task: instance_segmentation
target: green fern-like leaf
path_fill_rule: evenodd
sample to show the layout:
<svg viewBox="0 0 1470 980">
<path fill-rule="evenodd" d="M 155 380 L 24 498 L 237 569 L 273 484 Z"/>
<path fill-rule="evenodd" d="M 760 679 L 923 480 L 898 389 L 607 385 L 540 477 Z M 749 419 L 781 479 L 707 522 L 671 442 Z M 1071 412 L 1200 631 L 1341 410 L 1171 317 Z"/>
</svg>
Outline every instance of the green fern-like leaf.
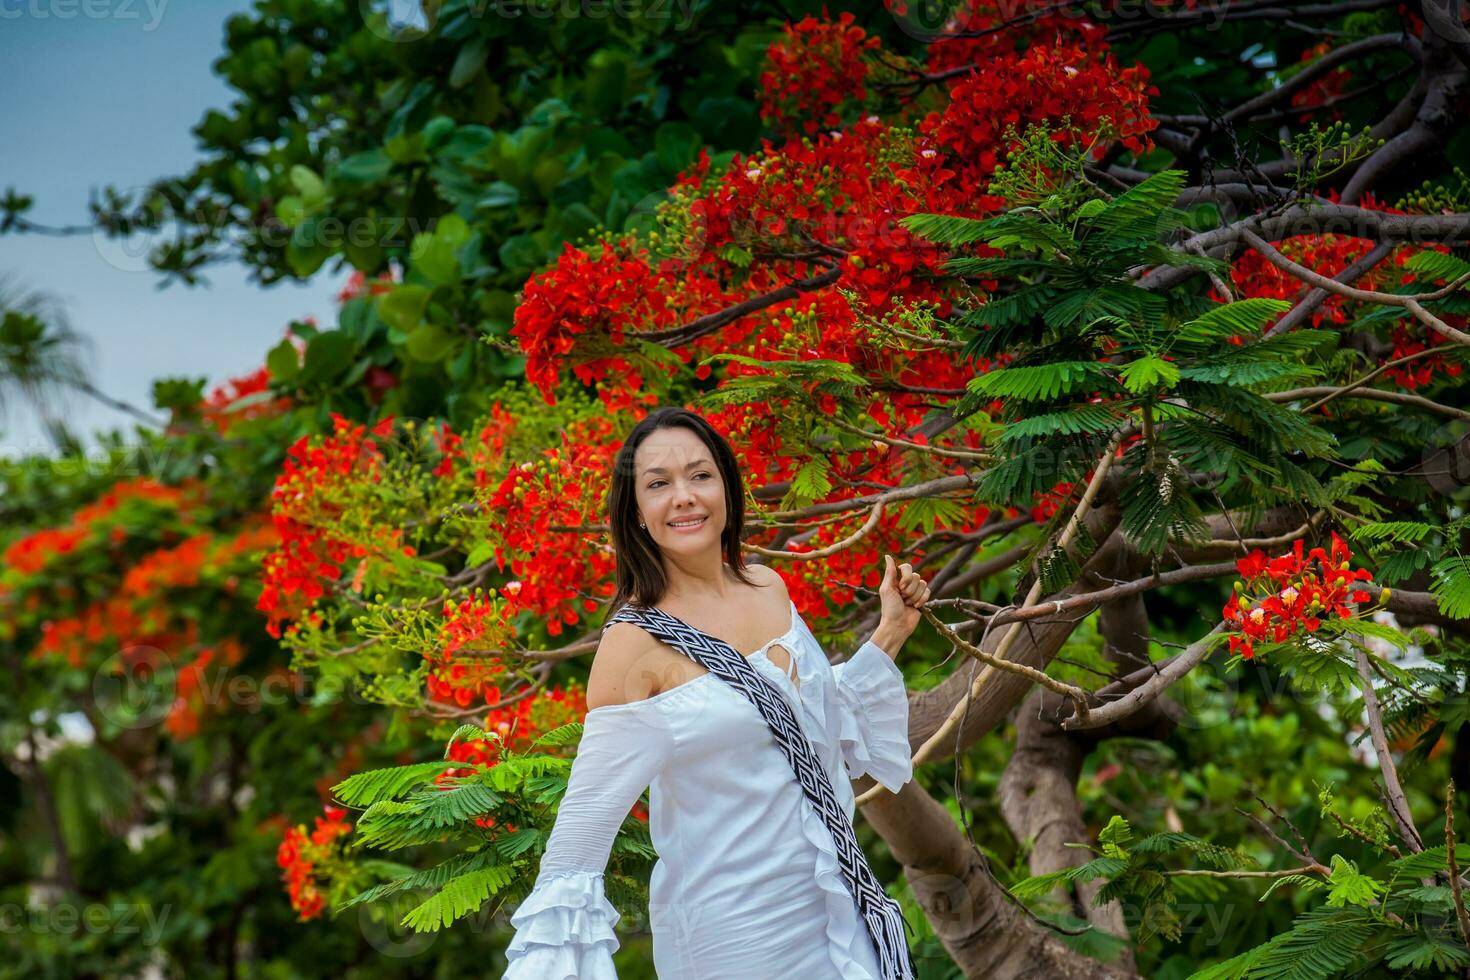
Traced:
<svg viewBox="0 0 1470 980">
<path fill-rule="evenodd" d="M 1121 495 L 1123 530 L 1143 552 L 1160 554 L 1171 538 L 1187 542 L 1201 542 L 1209 539 L 1209 530 L 1203 514 L 1188 492 L 1188 484 L 1183 474 L 1176 469 L 1172 469 L 1156 480 L 1144 473 L 1126 485 Z"/>
<path fill-rule="evenodd" d="M 901 219 L 898 223 L 916 235 L 935 243 L 953 248 L 985 239 L 996 230 L 996 224 L 992 218 L 984 220 L 955 216 L 932 214 L 914 214 Z"/>
<path fill-rule="evenodd" d="M 1140 394 L 1156 387 L 1166 390 L 1179 380 L 1181 374 L 1178 366 L 1155 355 L 1146 355 L 1130 362 L 1120 371 L 1120 379 L 1125 388 L 1133 394 Z"/>
<path fill-rule="evenodd" d="M 414 797 L 421 805 L 416 815 L 418 821 L 432 827 L 448 827 L 467 822 L 473 818 L 491 812 L 503 799 L 487 786 L 477 783 L 469 782 L 429 791 Z"/>
<path fill-rule="evenodd" d="M 1096 383 L 1102 379 L 1102 370 L 1096 362 L 1072 361 L 1001 369 L 982 374 L 967 382 L 967 389 L 978 394 L 1031 401 L 1052 399 L 1065 392 L 1073 391 L 1089 382 Z"/>
<path fill-rule="evenodd" d="M 462 763 L 454 762 L 434 761 L 403 766 L 371 770 L 355 774 L 332 787 L 333 792 L 338 800 L 356 807 L 367 807 L 384 800 L 394 799 L 421 784 L 429 781 L 449 767 L 461 767 Z"/>
<path fill-rule="evenodd" d="M 1392 522 L 1371 522 L 1355 526 L 1349 533 L 1353 539 L 1361 541 L 1388 541 L 1405 544 L 1418 543 L 1434 531 L 1434 526 L 1414 521 L 1394 521 Z"/>
<path fill-rule="evenodd" d="M 1446 846 L 1438 845 L 1414 854 L 1396 859 L 1390 863 L 1396 878 L 1417 879 L 1430 877 L 1448 871 L 1448 852 Z M 1463 871 L 1470 866 L 1470 844 L 1456 844 L 1456 865 Z"/>
<path fill-rule="evenodd" d="M 1251 980 L 1332 980 L 1361 958 L 1363 949 L 1379 929 L 1378 924 L 1366 910 L 1353 906 L 1342 908 L 1323 908 L 1310 911 L 1298 917 L 1291 930 L 1276 937 L 1268 945 L 1267 950 L 1252 966 L 1246 975 Z"/>
<path fill-rule="evenodd" d="M 1178 331 L 1178 340 L 1190 344 L 1217 343 L 1235 335 L 1254 337 L 1269 323 L 1291 308 L 1291 303 L 1283 300 L 1251 298 L 1217 306 L 1197 318 L 1181 324 Z"/>
<path fill-rule="evenodd" d="M 1061 411 L 1049 412 L 1024 418 L 1007 426 L 999 436 L 1000 443 L 1011 443 L 1019 439 L 1053 435 L 1069 435 L 1110 431 L 1119 424 L 1124 414 L 1116 405 L 1105 403 L 1083 403 Z"/>
<path fill-rule="evenodd" d="M 1452 554 L 1436 562 L 1431 568 L 1431 592 L 1435 597 L 1439 610 L 1446 616 L 1456 619 L 1470 618 L 1470 562 L 1461 554 Z"/>
<path fill-rule="evenodd" d="M 1101 212 L 1087 222 L 1092 231 L 1112 235 L 1135 229 L 1141 223 L 1150 238 L 1157 237 L 1153 232 L 1162 213 L 1173 210 L 1172 205 L 1184 187 L 1187 179 L 1186 171 L 1176 169 L 1160 171 L 1112 200 Z"/>
<path fill-rule="evenodd" d="M 1451 943 L 1437 938 L 1419 935 L 1396 938 L 1388 946 L 1386 962 L 1389 967 L 1398 970 L 1423 970 L 1436 969 L 1447 975 L 1470 964 L 1470 954 L 1462 943 Z"/>
<path fill-rule="evenodd" d="M 491 866 L 496 863 L 496 855 L 492 849 L 458 855 L 430 868 L 414 871 L 366 889 L 353 896 L 337 907 L 337 911 L 378 900 L 403 891 L 442 887 L 448 881 L 464 874 Z"/>
<path fill-rule="evenodd" d="M 479 908 L 488 898 L 506 886 L 515 875 L 514 869 L 506 866 L 491 866 L 448 880 L 441 890 L 405 915 L 401 923 L 416 932 L 435 932 Z"/>
<path fill-rule="evenodd" d="M 1122 858 L 1102 856 L 1089 861 L 1084 864 L 1037 876 L 1025 878 L 1013 884 L 1010 889 L 1013 894 L 1022 899 L 1033 899 L 1046 894 L 1059 885 L 1071 882 L 1087 882 L 1102 878 L 1113 878 L 1128 871 L 1128 861 Z"/>
<path fill-rule="evenodd" d="M 1429 249 L 1425 249 L 1414 254 L 1405 261 L 1404 267 L 1424 279 L 1429 280 L 1443 279 L 1450 282 L 1470 272 L 1470 264 L 1456 256 L 1439 252 Z"/>
<path fill-rule="evenodd" d="M 579 721 L 564 724 L 544 733 L 531 743 L 531 747 L 545 746 L 556 747 L 564 747 L 578 742 L 583 732 L 584 723 Z"/>
</svg>

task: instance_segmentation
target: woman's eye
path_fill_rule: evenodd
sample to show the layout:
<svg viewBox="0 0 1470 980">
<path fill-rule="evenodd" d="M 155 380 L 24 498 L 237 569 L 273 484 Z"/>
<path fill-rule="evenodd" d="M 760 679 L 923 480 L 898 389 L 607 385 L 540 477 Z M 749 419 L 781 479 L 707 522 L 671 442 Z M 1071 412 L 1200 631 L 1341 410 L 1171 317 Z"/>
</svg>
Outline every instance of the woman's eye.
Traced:
<svg viewBox="0 0 1470 980">
<path fill-rule="evenodd" d="M 648 489 L 654 489 L 661 485 L 664 481 L 659 480 L 653 482 L 648 485 Z M 708 478 L 712 478 L 710 473 L 702 471 L 695 476 L 702 476 Z"/>
</svg>

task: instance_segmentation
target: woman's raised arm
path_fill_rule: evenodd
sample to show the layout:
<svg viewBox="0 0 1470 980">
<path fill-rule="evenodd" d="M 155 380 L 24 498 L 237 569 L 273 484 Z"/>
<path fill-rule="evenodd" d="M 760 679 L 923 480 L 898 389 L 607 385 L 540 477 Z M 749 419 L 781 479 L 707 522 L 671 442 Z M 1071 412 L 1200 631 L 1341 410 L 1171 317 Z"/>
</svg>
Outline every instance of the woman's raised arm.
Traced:
<svg viewBox="0 0 1470 980">
<path fill-rule="evenodd" d="M 603 874 L 617 833 L 630 809 L 672 755 L 673 737 L 665 717 L 648 705 L 636 702 L 590 709 L 564 795 L 542 860 L 534 889 L 509 919 L 516 930 L 506 952 L 509 967 L 501 980 L 617 980 L 611 955 L 620 947 L 613 929 L 621 915 L 606 899 Z"/>
</svg>

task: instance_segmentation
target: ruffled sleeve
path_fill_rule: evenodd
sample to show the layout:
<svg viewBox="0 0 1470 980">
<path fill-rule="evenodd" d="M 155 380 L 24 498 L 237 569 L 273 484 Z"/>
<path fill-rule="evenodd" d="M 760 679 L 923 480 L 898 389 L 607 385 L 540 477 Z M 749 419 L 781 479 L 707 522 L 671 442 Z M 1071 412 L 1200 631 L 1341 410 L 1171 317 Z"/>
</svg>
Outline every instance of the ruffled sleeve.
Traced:
<svg viewBox="0 0 1470 980">
<path fill-rule="evenodd" d="M 592 708 L 586 715 L 584 730 L 533 890 L 509 918 L 516 931 L 506 951 L 508 967 L 501 980 L 617 980 L 611 956 L 620 946 L 613 928 L 621 916 L 606 898 L 603 874 L 617 833 L 632 806 L 672 755 L 673 736 L 664 717 L 640 702 Z"/>
<path fill-rule="evenodd" d="M 902 673 L 892 658 L 869 640 L 849 660 L 834 665 L 839 719 L 838 740 L 844 760 L 852 777 L 868 774 L 892 792 L 896 792 L 913 777 L 908 734 L 908 697 Z"/>
</svg>

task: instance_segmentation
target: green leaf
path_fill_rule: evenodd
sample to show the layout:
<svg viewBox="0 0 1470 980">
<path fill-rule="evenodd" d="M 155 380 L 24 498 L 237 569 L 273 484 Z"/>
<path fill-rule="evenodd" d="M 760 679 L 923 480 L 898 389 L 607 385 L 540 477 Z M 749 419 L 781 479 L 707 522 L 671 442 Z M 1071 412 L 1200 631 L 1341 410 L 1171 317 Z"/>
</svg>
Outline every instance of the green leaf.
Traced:
<svg viewBox="0 0 1470 980">
<path fill-rule="evenodd" d="M 1250 298 L 1217 306 L 1199 317 L 1184 323 L 1179 328 L 1179 339 L 1192 343 L 1222 341 L 1237 333 L 1249 339 L 1254 337 L 1268 324 L 1292 307 L 1289 301 L 1265 298 Z"/>
<path fill-rule="evenodd" d="M 353 775 L 332 787 L 333 792 L 339 800 L 352 806 L 365 807 L 400 796 L 420 784 L 430 781 L 449 767 L 457 767 L 458 763 L 433 761 L 403 766 L 370 770 Z"/>
<path fill-rule="evenodd" d="M 424 233 L 415 237 L 410 250 L 410 259 L 413 267 L 437 285 L 449 285 L 460 279 L 460 266 L 453 241 L 436 234 Z"/>
<path fill-rule="evenodd" d="M 1075 217 L 1082 219 L 1090 219 L 1095 217 L 1107 210 L 1107 202 L 1100 198 L 1093 198 L 1084 202 L 1075 212 Z"/>
<path fill-rule="evenodd" d="M 1368 907 L 1375 904 L 1377 896 L 1387 891 L 1387 886 L 1370 876 L 1360 873 L 1355 863 L 1335 853 L 1331 859 L 1330 889 L 1327 899 L 1327 906 L 1339 907 L 1350 905 Z"/>
<path fill-rule="evenodd" d="M 311 169 L 301 164 L 291 166 L 289 173 L 290 182 L 300 196 L 307 210 L 314 210 L 326 202 L 327 196 L 326 186 L 320 177 Z"/>
<path fill-rule="evenodd" d="M 1179 380 L 1180 370 L 1176 365 L 1158 356 L 1151 354 L 1131 362 L 1124 367 L 1120 375 L 1124 388 L 1135 394 L 1140 394 L 1153 388 L 1162 380 L 1162 388 L 1166 390 Z"/>
<path fill-rule="evenodd" d="M 1126 229 L 1138 222 L 1155 223 L 1168 212 L 1184 187 L 1187 179 L 1186 171 L 1176 169 L 1160 171 L 1107 203 L 1106 207 L 1088 222 L 1093 231 L 1117 233 Z M 1148 227 L 1150 238 L 1154 237 L 1151 223 Z"/>
<path fill-rule="evenodd" d="M 362 861 L 362 869 L 395 876 L 390 880 L 366 889 L 336 907 L 337 912 L 365 903 L 370 903 L 403 891 L 441 887 L 450 879 L 494 865 L 499 860 L 495 849 L 487 849 L 482 851 L 457 855 L 427 869 L 416 870 L 392 861 Z"/>
<path fill-rule="evenodd" d="M 425 323 L 410 334 L 406 349 L 412 359 L 426 363 L 443 360 L 449 356 L 459 342 L 459 338 L 429 323 Z"/>
<path fill-rule="evenodd" d="M 1448 871 L 1448 852 L 1445 845 L 1437 845 L 1420 852 L 1393 860 L 1389 866 L 1393 868 L 1395 877 L 1415 879 L 1430 877 Z M 1470 867 L 1470 844 L 1458 843 L 1456 847 L 1456 862 L 1462 874 Z"/>
<path fill-rule="evenodd" d="M 302 199 L 295 195 L 285 195 L 276 203 L 276 216 L 286 226 L 293 229 L 300 225 L 306 218 L 308 211 Z"/>
<path fill-rule="evenodd" d="M 1010 367 L 988 372 L 971 379 L 966 386 L 969 391 L 979 394 L 1023 400 L 1050 400 L 1063 393 L 1072 391 L 1091 381 L 1095 383 L 1102 378 L 1102 369 L 1094 362 L 1081 362 L 1073 361 L 1021 367 Z"/>
<path fill-rule="evenodd" d="M 476 208 L 492 208 L 513 207 L 519 203 L 520 197 L 520 192 L 515 186 L 502 180 L 498 180 L 489 184 L 482 195 L 475 203 Z"/>
<path fill-rule="evenodd" d="M 340 162 L 331 172 L 332 183 L 358 187 L 366 186 L 386 179 L 391 171 L 392 161 L 383 149 L 379 148 L 349 156 Z"/>
<path fill-rule="evenodd" d="M 826 456 L 819 456 L 803 464 L 792 478 L 792 493 L 806 500 L 821 500 L 832 490 L 832 484 L 827 476 L 830 468 L 830 462 Z"/>
<path fill-rule="evenodd" d="M 1470 954 L 1462 943 L 1452 943 L 1436 938 L 1416 934 L 1394 939 L 1388 947 L 1386 963 L 1389 967 L 1399 970 L 1438 970 L 1442 976 L 1447 976 L 1470 964 Z"/>
<path fill-rule="evenodd" d="M 435 932 L 479 908 L 489 897 L 502 889 L 514 879 L 515 871 L 512 867 L 498 865 L 468 873 L 448 881 L 440 891 L 405 915 L 402 924 L 417 932 Z"/>
<path fill-rule="evenodd" d="M 460 49 L 449 74 L 448 81 L 449 87 L 457 89 L 462 88 L 475 78 L 484 67 L 487 53 L 487 40 L 483 37 L 477 37 Z"/>
<path fill-rule="evenodd" d="M 1470 617 L 1470 564 L 1462 554 L 1452 554 L 1435 563 L 1431 568 L 1431 580 L 1430 591 L 1435 597 L 1440 612 L 1453 619 L 1462 619 Z"/>
<path fill-rule="evenodd" d="M 1115 814 L 1110 817 L 1109 823 L 1098 833 L 1098 841 L 1103 846 L 1105 855 L 1115 857 L 1125 857 L 1126 853 L 1122 846 L 1132 838 L 1132 831 L 1129 822 L 1120 815 Z"/>
<path fill-rule="evenodd" d="M 688 124 L 681 122 L 666 122 L 659 125 L 654 135 L 654 150 L 657 161 L 665 176 L 672 179 L 678 175 L 696 159 L 702 139 L 698 131 Z"/>
<path fill-rule="evenodd" d="M 1028 416 L 1006 426 L 999 436 L 999 442 L 1004 443 L 1050 435 L 1070 435 L 1108 431 L 1119 425 L 1125 414 L 1115 405 L 1106 403 L 1082 403 L 1065 410 Z"/>
<path fill-rule="evenodd" d="M 405 284 L 379 296 L 377 303 L 377 311 L 381 319 L 391 327 L 405 334 L 411 332 L 421 322 L 431 291 L 422 285 Z"/>
<path fill-rule="evenodd" d="M 266 366 L 271 376 L 276 382 L 289 383 L 295 379 L 300 371 L 300 355 L 294 344 L 288 339 L 284 339 L 267 353 Z"/>
<path fill-rule="evenodd" d="M 351 364 L 356 355 L 357 345 L 353 337 L 342 331 L 329 331 L 313 337 L 308 343 L 299 379 L 300 383 L 320 383 L 336 377 L 345 371 Z"/>
<path fill-rule="evenodd" d="M 486 563 L 494 556 L 495 543 L 490 540 L 478 542 L 468 554 L 465 561 L 465 567 L 470 568 L 477 567 Z"/>
<path fill-rule="evenodd" d="M 996 227 L 993 221 L 937 214 L 914 214 L 900 219 L 897 223 L 914 234 L 935 243 L 951 247 L 968 244 L 986 238 Z"/>
</svg>

